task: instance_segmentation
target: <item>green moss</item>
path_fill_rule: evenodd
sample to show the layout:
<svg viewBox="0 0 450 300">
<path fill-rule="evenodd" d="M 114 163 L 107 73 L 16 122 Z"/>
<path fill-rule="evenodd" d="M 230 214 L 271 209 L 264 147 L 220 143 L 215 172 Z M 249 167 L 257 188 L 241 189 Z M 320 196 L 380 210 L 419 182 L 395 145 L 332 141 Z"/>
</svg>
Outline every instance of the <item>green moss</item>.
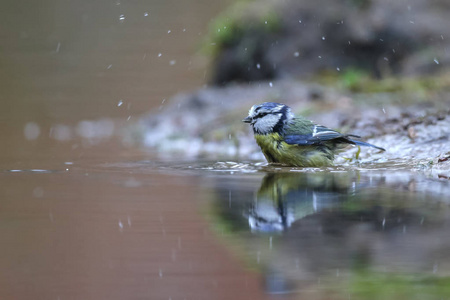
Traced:
<svg viewBox="0 0 450 300">
<path fill-rule="evenodd" d="M 412 93 L 422 95 L 420 98 L 426 98 L 427 94 L 436 92 L 441 90 L 450 89 L 450 73 L 439 74 L 419 77 L 404 77 L 400 76 L 396 77 L 392 76 L 379 79 L 374 78 L 369 72 L 362 69 L 350 68 L 342 72 L 328 72 L 315 79 L 325 85 L 330 85 L 356 93 L 397 93 L 401 92 Z"/>
<path fill-rule="evenodd" d="M 381 299 L 385 300 L 394 299 L 405 299 L 412 300 L 416 299 L 420 300 L 427 299 L 447 299 L 450 294 L 450 277 L 435 277 L 437 276 L 425 277 L 420 275 L 404 274 L 390 274 L 362 271 L 355 274 L 350 281 L 349 292 L 353 298 L 360 299 Z"/>
<path fill-rule="evenodd" d="M 354 7 L 362 9 L 369 8 L 372 3 L 372 1 L 370 0 L 351 0 L 348 2 L 354 6 Z"/>
<path fill-rule="evenodd" d="M 281 27 L 281 18 L 269 3 L 265 3 L 249 1 L 241 1 L 232 5 L 224 12 L 215 18 L 209 25 L 209 31 L 205 40 L 202 48 L 205 53 L 215 56 L 223 49 L 234 45 L 240 41 L 246 34 L 265 33 L 270 33 L 278 31 Z"/>
<path fill-rule="evenodd" d="M 360 87 L 366 84 L 370 81 L 372 80 L 370 75 L 367 71 L 360 69 L 350 68 L 344 72 L 342 77 L 339 80 L 341 85 L 342 85 L 346 88 L 353 91 L 357 91 Z"/>
</svg>

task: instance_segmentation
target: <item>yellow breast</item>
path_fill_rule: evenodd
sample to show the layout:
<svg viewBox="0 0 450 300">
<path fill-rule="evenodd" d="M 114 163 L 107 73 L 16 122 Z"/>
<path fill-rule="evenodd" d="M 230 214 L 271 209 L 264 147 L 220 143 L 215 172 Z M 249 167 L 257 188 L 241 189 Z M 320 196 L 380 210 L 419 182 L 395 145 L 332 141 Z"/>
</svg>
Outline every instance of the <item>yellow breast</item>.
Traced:
<svg viewBox="0 0 450 300">
<path fill-rule="evenodd" d="M 263 153 L 269 163 L 278 163 L 289 166 L 306 167 L 320 167 L 333 165 L 333 160 L 334 156 L 332 152 L 325 149 L 327 148 L 319 150 L 317 146 L 308 145 L 308 146 L 291 145 L 284 142 L 283 137 L 276 133 L 263 135 L 255 134 L 255 138 Z"/>
</svg>

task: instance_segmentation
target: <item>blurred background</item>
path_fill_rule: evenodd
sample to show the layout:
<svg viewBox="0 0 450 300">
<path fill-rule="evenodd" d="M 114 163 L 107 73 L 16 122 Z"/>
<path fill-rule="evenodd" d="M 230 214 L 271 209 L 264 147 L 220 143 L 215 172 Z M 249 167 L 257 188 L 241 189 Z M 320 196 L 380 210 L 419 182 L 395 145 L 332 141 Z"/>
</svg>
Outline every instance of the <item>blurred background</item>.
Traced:
<svg viewBox="0 0 450 300">
<path fill-rule="evenodd" d="M 0 299 L 249 299 L 446 299 L 450 296 L 449 212 L 448 203 L 450 159 L 449 145 L 450 111 L 450 39 L 448 35 L 450 4 L 444 0 L 378 0 L 300 1 L 112 0 L 44 1 L 4 0 L 0 12 L 0 136 L 2 147 L 0 154 Z M 334 168 L 317 170 L 268 167 L 252 138 L 251 131 L 240 122 L 251 105 L 268 100 L 287 102 L 294 110 L 328 126 L 358 134 L 389 150 L 384 154 L 365 151 L 360 158 L 352 152 Z"/>
<path fill-rule="evenodd" d="M 1 100 L 3 108 L 1 114 L 2 127 L 1 134 L 5 142 L 1 157 L 7 161 L 22 153 L 25 159 L 40 152 L 51 151 L 52 147 L 62 147 L 61 151 L 68 151 L 79 144 L 82 138 L 96 138 L 105 141 L 123 125 L 115 122 L 133 121 L 145 112 L 158 107 L 176 93 L 200 88 L 206 82 L 205 59 L 196 55 L 202 39 L 205 35 L 211 18 L 227 5 L 227 0 L 212 4 L 208 1 L 190 1 L 181 3 L 177 1 L 46 1 L 38 3 L 26 1 L 4 1 L 1 13 L 1 23 L 0 76 L 2 84 Z"/>
<path fill-rule="evenodd" d="M 5 1 L 0 28 L 2 43 L 0 55 L 2 91 L 2 135 L 6 141 L 2 153 L 4 159 L 21 154 L 27 157 L 61 146 L 61 152 L 89 148 L 122 133 L 124 128 L 133 128 L 149 112 L 154 112 L 144 123 L 144 127 L 127 133 L 126 144 L 142 145 L 165 152 L 178 144 L 170 139 L 176 135 L 188 137 L 177 148 L 189 149 L 200 136 L 200 148 L 210 149 L 202 143 L 212 140 L 217 146 L 206 152 L 219 153 L 221 148 L 236 148 L 224 154 L 237 154 L 236 143 L 247 145 L 241 137 L 244 126 L 228 126 L 238 115 L 225 119 L 219 118 L 233 110 L 241 114 L 252 104 L 266 100 L 286 102 L 305 112 L 324 109 L 325 104 L 317 108 L 309 100 L 320 100 L 330 107 L 340 107 L 350 99 L 362 99 L 377 109 L 374 119 L 379 120 L 383 117 L 379 112 L 385 106 L 399 101 L 406 105 L 424 103 L 446 113 L 449 82 L 448 67 L 450 59 L 446 29 L 450 26 L 446 13 L 449 5 L 446 1 L 434 0 L 433 5 L 421 0 L 411 0 L 398 3 L 387 1 L 319 1 L 314 4 L 290 1 L 230 1 L 213 4 L 198 0 L 179 3 L 163 1 L 95 1 L 78 2 L 45 1 L 36 5 L 25 1 Z M 347 115 L 334 115 L 328 127 L 359 130 L 361 126 L 348 126 L 343 119 L 355 114 L 350 103 Z M 400 116 L 390 109 L 386 118 L 394 119 Z M 197 157 L 202 151 L 194 148 L 190 153 Z M 229 145 L 219 144 L 231 136 Z M 370 131 L 369 136 L 384 133 Z M 356 114 L 365 119 L 363 110 Z M 207 107 L 206 111 L 199 109 L 200 104 Z M 384 96 L 385 103 L 375 100 Z M 248 155 L 244 147 L 240 154 Z"/>
</svg>

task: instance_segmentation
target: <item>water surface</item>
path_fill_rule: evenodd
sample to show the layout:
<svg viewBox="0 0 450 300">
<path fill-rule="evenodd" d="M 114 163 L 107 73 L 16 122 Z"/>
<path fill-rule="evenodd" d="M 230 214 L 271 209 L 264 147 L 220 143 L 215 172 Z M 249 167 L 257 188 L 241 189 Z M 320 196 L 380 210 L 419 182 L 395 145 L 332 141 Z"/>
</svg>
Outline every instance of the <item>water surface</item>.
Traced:
<svg viewBox="0 0 450 300">
<path fill-rule="evenodd" d="M 50 169 L 4 169 L 0 174 L 3 183 L 1 216 L 3 245 L 0 257 L 2 295 L 17 298 L 88 299 L 92 298 L 127 299 L 226 299 L 273 298 L 281 294 L 296 298 L 304 296 L 326 298 L 330 295 L 341 300 L 350 295 L 359 299 L 381 297 L 378 290 L 387 285 L 390 290 L 382 292 L 384 298 L 420 299 L 425 296 L 437 299 L 448 292 L 446 287 L 449 282 L 449 234 L 448 181 L 402 170 L 370 170 L 359 166 L 322 169 L 279 168 L 253 162 L 170 162 L 137 158 L 132 160 L 94 157 L 72 162 L 48 162 Z"/>
</svg>

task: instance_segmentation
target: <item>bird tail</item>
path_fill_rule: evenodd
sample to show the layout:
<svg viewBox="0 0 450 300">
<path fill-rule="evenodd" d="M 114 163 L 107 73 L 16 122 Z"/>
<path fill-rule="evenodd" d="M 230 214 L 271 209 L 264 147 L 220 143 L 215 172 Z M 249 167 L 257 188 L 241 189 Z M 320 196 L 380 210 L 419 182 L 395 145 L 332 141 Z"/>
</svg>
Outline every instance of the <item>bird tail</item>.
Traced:
<svg viewBox="0 0 450 300">
<path fill-rule="evenodd" d="M 353 140 L 349 139 L 350 141 L 356 145 L 361 146 L 365 146 L 372 147 L 378 149 L 382 151 L 387 151 L 384 148 L 376 146 L 372 144 L 365 142 Z"/>
</svg>

